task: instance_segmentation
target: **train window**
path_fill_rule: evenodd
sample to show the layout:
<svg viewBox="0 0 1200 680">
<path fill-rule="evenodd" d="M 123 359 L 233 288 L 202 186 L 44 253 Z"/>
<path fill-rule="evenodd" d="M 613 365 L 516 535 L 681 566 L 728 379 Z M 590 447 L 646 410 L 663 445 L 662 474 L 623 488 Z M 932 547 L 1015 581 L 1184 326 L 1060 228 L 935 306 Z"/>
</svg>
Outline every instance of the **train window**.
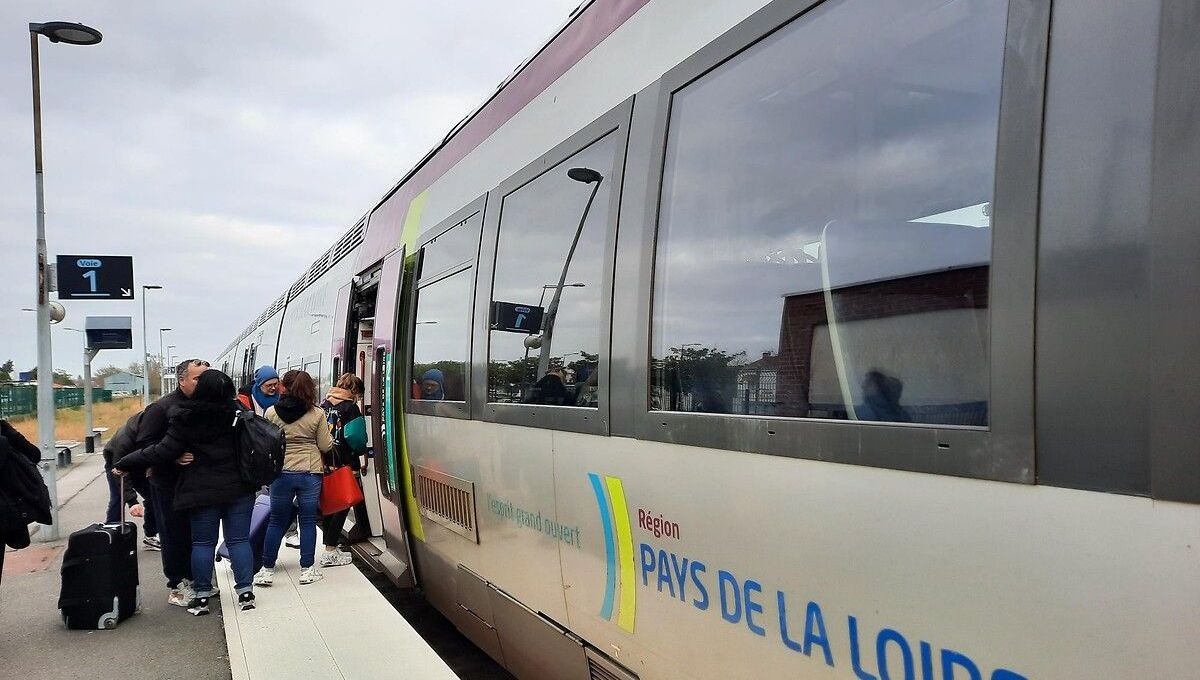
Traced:
<svg viewBox="0 0 1200 680">
<path fill-rule="evenodd" d="M 494 327 L 490 331 L 487 401 L 565 406 L 597 407 L 601 340 L 608 327 L 602 315 L 603 271 L 613 181 L 605 181 L 619 147 L 617 134 L 610 133 L 502 198 L 492 296 L 493 308 L 505 304 L 541 320 L 532 333 Z"/>
<path fill-rule="evenodd" d="M 977 426 L 989 424 L 989 274 L 992 237 L 991 214 L 1007 4 L 1004 0 L 947 3 L 943 0 L 836 0 L 822 4 L 675 93 L 670 108 L 655 257 L 649 407 L 655 410 Z"/>
<path fill-rule="evenodd" d="M 478 250 L 482 219 L 481 213 L 476 213 L 423 245 L 415 302 L 416 316 L 414 323 L 411 376 L 415 383 L 412 395 L 414 401 L 466 402 L 469 359 L 471 305 L 474 285 L 473 266 Z"/>
</svg>

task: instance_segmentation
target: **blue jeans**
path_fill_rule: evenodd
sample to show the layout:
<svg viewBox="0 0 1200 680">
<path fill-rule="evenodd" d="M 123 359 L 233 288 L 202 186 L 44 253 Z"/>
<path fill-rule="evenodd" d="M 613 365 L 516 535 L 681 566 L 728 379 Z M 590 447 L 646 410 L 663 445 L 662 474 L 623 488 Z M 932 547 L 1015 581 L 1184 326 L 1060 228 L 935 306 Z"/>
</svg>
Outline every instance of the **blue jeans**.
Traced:
<svg viewBox="0 0 1200 680">
<path fill-rule="evenodd" d="M 193 578 L 192 586 L 198 598 L 213 595 L 212 580 L 219 525 L 223 528 L 235 578 L 235 589 L 238 594 L 252 591 L 253 567 L 253 553 L 249 541 L 250 522 L 254 501 L 254 494 L 249 494 L 234 502 L 222 505 L 201 507 L 190 511 L 190 520 L 192 540 L 191 567 Z"/>
<path fill-rule="evenodd" d="M 319 501 L 322 484 L 322 474 L 284 471 L 270 486 L 271 510 L 263 551 L 263 566 L 271 569 L 275 567 L 282 538 L 291 520 L 294 498 L 299 506 L 300 563 L 302 568 L 312 566 L 315 560 L 316 524 L 320 515 Z"/>
</svg>

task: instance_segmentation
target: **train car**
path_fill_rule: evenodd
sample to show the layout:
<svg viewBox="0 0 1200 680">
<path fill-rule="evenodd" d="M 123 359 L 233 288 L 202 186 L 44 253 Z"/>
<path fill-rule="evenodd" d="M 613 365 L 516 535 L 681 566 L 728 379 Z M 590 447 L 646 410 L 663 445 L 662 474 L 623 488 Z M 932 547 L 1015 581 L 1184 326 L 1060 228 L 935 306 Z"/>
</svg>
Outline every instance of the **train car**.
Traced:
<svg viewBox="0 0 1200 680">
<path fill-rule="evenodd" d="M 550 40 L 408 172 L 354 228 L 223 353 L 216 364 L 244 377 L 257 364 L 313 368 L 325 385 L 343 370 L 365 377 L 374 453 L 372 540 L 359 550 L 398 583 L 415 586 L 466 635 L 519 678 L 827 678 L 951 680 L 1196 677 L 1200 652 L 1200 419 L 1187 414 L 1200 400 L 1200 197 L 1200 4 L 1149 0 L 596 0 L 582 5 Z"/>
</svg>

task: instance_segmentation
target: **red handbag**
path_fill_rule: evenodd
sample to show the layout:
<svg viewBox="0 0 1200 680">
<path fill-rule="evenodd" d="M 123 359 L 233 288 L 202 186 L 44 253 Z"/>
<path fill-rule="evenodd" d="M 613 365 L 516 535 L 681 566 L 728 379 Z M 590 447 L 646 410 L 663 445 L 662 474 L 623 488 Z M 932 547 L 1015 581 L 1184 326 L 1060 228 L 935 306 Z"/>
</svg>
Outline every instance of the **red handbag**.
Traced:
<svg viewBox="0 0 1200 680">
<path fill-rule="evenodd" d="M 361 489 L 350 466 L 342 466 L 332 470 L 323 477 L 322 488 L 320 498 L 320 507 L 322 515 L 331 515 L 351 507 L 363 501 L 364 497 Z"/>
</svg>

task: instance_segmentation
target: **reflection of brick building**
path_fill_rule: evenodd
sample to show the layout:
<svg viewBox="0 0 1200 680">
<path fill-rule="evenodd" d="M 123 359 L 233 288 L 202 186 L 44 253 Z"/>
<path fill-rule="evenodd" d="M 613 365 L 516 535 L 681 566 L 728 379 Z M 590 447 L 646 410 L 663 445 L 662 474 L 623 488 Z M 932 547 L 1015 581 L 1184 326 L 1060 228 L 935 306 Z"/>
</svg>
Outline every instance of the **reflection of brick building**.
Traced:
<svg viewBox="0 0 1200 680">
<path fill-rule="evenodd" d="M 777 401 L 778 397 L 777 386 L 779 357 L 770 353 L 763 353 L 761 358 L 740 367 L 737 375 L 733 409 L 733 413 L 760 415 L 775 415 L 777 411 Z"/>
<path fill-rule="evenodd" d="M 953 310 L 987 309 L 989 267 L 984 265 L 959 268 L 838 288 L 833 293 L 839 324 Z M 828 323 L 823 290 L 785 295 L 780 334 L 779 354 L 777 358 L 777 414 L 786 417 L 846 417 L 844 404 L 831 404 L 823 399 L 810 404 L 810 392 L 814 371 L 832 372 L 832 366 L 812 366 L 815 348 L 820 356 L 831 356 L 828 335 L 823 329 Z M 914 421 L 950 423 L 986 419 L 986 403 L 974 410 L 984 409 L 983 413 L 947 418 L 940 414 L 929 417 L 914 413 Z M 814 348 L 814 340 L 826 343 L 826 347 Z M 984 366 L 971 366 L 981 372 Z"/>
</svg>

